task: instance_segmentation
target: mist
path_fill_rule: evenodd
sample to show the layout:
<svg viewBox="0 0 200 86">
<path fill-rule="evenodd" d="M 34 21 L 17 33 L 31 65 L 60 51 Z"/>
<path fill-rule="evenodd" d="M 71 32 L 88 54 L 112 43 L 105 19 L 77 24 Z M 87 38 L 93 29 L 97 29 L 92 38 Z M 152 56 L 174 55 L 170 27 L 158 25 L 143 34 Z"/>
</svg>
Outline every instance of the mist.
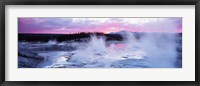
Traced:
<svg viewBox="0 0 200 86">
<path fill-rule="evenodd" d="M 171 31 L 176 29 L 173 29 L 178 27 L 173 22 L 165 24 L 163 22 L 157 23 L 152 22 L 144 25 L 143 26 L 147 27 L 151 27 L 150 30 L 156 29 L 160 31 L 167 28 L 164 27 L 170 26 L 171 29 L 167 29 L 167 32 L 152 32 L 141 34 L 140 35 L 140 39 L 136 38 L 136 34 L 132 32 L 126 31 L 125 34 L 120 34 L 126 39 L 119 43 L 118 42 L 114 43 L 110 43 L 105 41 L 107 39 L 104 37 L 99 37 L 95 36 L 95 35 L 91 36 L 90 40 L 86 48 L 84 49 L 79 49 L 73 52 L 75 53 L 70 61 L 86 64 L 92 65 L 96 67 L 95 65 L 100 65 L 106 67 L 111 67 L 112 65 L 111 63 L 122 60 L 141 60 L 146 63 L 148 67 L 153 68 L 171 68 L 175 67 L 174 63 L 176 62 L 177 56 L 177 50 L 176 52 L 177 45 L 176 38 L 176 34 L 168 33 L 169 32 L 173 32 Z M 162 26 L 157 26 L 162 23 Z M 120 48 L 119 44 L 120 45 L 122 46 Z M 165 21 L 169 21 L 171 20 L 167 20 Z M 136 64 L 133 65 L 137 65 L 137 62 Z M 128 61 L 131 62 L 133 61 Z"/>
</svg>

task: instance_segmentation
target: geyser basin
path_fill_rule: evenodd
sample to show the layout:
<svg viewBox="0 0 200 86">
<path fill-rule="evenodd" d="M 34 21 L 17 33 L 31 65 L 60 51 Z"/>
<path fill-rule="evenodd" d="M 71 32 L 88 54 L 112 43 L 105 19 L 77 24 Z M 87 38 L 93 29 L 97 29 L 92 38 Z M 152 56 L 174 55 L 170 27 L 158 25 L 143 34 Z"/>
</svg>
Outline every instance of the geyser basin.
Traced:
<svg viewBox="0 0 200 86">
<path fill-rule="evenodd" d="M 122 20 L 118 18 L 111 19 L 105 18 L 109 21 L 104 21 L 95 20 L 91 22 L 87 19 L 83 19 L 79 21 L 74 21 L 70 24 L 81 24 L 78 26 L 72 28 L 83 28 L 83 32 L 74 32 L 63 34 L 19 34 L 18 55 L 18 67 L 21 68 L 182 68 L 182 45 L 181 38 L 182 40 L 181 25 L 181 18 L 166 18 L 156 19 L 151 20 L 141 23 L 142 19 L 141 17 L 140 24 L 131 22 L 131 21 L 135 21 L 134 18 L 126 19 Z M 27 23 L 21 22 L 27 18 L 23 18 L 19 21 L 22 26 Z M 49 20 L 44 18 L 44 24 L 46 20 L 47 21 L 52 21 L 55 19 L 53 18 Z M 100 27 L 103 32 L 98 31 Z M 67 17 L 66 19 L 62 19 L 62 21 L 68 19 Z M 46 27 L 47 26 L 41 26 L 42 28 Z M 87 21 L 87 23 L 82 23 Z M 83 24 L 83 26 L 80 25 Z M 93 29 L 90 28 L 93 27 Z M 74 29 L 72 30 L 78 30 Z M 74 18 L 69 18 L 70 19 Z"/>
</svg>

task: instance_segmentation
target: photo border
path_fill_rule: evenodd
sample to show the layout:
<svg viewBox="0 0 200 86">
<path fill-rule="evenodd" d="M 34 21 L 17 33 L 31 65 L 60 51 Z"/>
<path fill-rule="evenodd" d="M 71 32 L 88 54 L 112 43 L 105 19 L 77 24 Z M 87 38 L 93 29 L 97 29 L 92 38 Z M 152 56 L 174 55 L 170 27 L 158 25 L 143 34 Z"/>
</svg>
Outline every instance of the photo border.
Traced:
<svg viewBox="0 0 200 86">
<path fill-rule="evenodd" d="M 21 85 L 28 86 L 33 85 L 42 86 L 46 86 L 50 85 L 55 86 L 60 86 L 71 85 L 78 86 L 83 85 L 88 86 L 99 85 L 104 85 L 109 86 L 107 85 L 125 86 L 123 85 L 130 86 L 134 85 L 139 86 L 147 86 L 152 85 L 152 86 L 156 85 L 161 86 L 159 85 L 166 86 L 190 86 L 199 85 L 199 63 L 200 61 L 198 57 L 198 50 L 199 46 L 197 45 L 195 51 L 195 81 L 117 81 L 119 82 L 113 81 L 91 81 L 93 82 L 85 81 L 52 81 L 5 81 L 5 38 L 5 15 L 5 6 L 8 5 L 195 5 L 195 41 L 196 39 L 195 44 L 198 44 L 199 43 L 198 38 L 199 37 L 198 33 L 200 28 L 200 23 L 199 25 L 200 19 L 200 0 L 6 0 L 8 1 L 3 0 L 1 2 L 0 0 L 1 5 L 0 6 L 0 21 L 1 19 L 0 28 L 0 53 L 1 57 L 0 58 L 0 81 L 2 86 L 23 86 Z"/>
</svg>

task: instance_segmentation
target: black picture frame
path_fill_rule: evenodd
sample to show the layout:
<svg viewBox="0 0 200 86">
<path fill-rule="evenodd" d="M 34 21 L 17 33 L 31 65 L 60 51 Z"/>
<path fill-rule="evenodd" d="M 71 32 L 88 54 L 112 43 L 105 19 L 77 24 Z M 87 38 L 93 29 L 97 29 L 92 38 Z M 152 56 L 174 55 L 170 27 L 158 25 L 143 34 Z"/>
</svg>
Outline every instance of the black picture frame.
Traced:
<svg viewBox="0 0 200 86">
<path fill-rule="evenodd" d="M 0 84 L 3 86 L 49 86 L 47 85 L 56 86 L 79 86 L 77 85 L 92 86 L 94 85 L 99 86 L 109 86 L 113 85 L 120 86 L 192 86 L 199 85 L 199 63 L 200 61 L 198 51 L 199 45 L 198 47 L 199 39 L 198 41 L 199 36 L 198 31 L 199 33 L 200 25 L 200 0 L 1 0 L 0 11 L 0 38 L 0 56 L 1 54 L 0 61 Z M 6 40 L 5 31 L 5 16 L 6 18 L 5 11 L 5 6 L 8 5 L 195 5 L 195 41 L 196 45 L 195 54 L 195 81 L 117 81 L 94 81 L 90 82 L 86 81 L 39 81 L 5 81 L 5 45 L 6 47 L 5 38 Z"/>
</svg>

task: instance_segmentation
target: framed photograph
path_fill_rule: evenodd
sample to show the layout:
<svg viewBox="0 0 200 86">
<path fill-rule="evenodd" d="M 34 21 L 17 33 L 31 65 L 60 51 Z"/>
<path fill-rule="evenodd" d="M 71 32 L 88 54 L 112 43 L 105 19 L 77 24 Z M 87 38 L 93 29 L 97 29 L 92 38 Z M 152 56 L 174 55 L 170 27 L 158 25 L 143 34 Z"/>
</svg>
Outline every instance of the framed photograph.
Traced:
<svg viewBox="0 0 200 86">
<path fill-rule="evenodd" d="M 53 85 L 57 86 L 62 85 L 116 85 L 120 86 L 129 85 L 136 85 L 141 86 L 148 85 L 167 85 L 172 86 L 177 85 L 184 86 L 199 85 L 199 59 L 195 47 L 195 43 L 197 44 L 198 40 L 195 41 L 198 37 L 200 6 L 199 0 L 165 0 L 161 1 L 157 0 L 126 0 L 122 1 L 118 0 L 50 0 L 42 0 L 38 1 L 30 0 L 10 0 L 6 1 L 1 1 L 1 13 L 0 17 L 1 23 L 1 49 L 1 62 L 0 66 L 1 76 L 1 86 L 10 86 L 49 85 Z"/>
</svg>

